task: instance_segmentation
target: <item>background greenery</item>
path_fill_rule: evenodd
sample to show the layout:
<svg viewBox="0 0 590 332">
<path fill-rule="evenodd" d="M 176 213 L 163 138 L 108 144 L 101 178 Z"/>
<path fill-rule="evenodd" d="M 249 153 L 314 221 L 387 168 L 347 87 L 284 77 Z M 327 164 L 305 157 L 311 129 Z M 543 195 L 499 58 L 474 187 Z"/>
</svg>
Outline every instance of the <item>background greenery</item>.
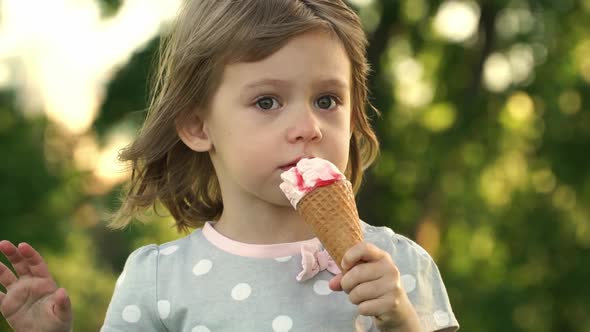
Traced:
<svg viewBox="0 0 590 332">
<path fill-rule="evenodd" d="M 460 44 L 441 37 L 431 27 L 440 2 L 421 0 L 377 0 L 367 6 L 354 6 L 363 19 L 371 42 L 369 57 L 375 73 L 371 76 L 372 102 L 383 114 L 374 121 L 382 146 L 380 161 L 369 170 L 358 201 L 361 217 L 374 225 L 385 225 L 420 242 L 436 260 L 443 274 L 453 307 L 464 331 L 590 331 L 590 99 L 590 0 L 492 0 L 479 3 L 480 17 L 477 35 Z M 116 208 L 119 187 L 105 191 L 95 190 L 88 185 L 91 174 L 76 167 L 68 148 L 77 138 L 63 137 L 56 143 L 47 137 L 60 137 L 54 126 L 43 118 L 23 117 L 15 101 L 15 91 L 0 91 L 0 221 L 0 238 L 16 242 L 27 241 L 43 253 L 60 284 L 68 289 L 75 305 L 76 331 L 97 331 L 102 323 L 114 284 L 127 256 L 136 246 L 178 238 L 167 217 L 146 225 L 138 223 L 124 231 L 114 232 L 105 229 L 105 212 Z M 102 145 L 108 133 L 122 126 L 138 128 L 146 102 L 146 78 L 158 41 L 153 41 L 146 49 L 136 54 L 109 85 L 107 96 L 92 130 Z M 486 60 L 491 56 L 508 59 L 515 54 L 528 55 L 529 62 L 511 62 L 512 73 L 522 73 L 502 89 L 488 89 L 484 83 Z M 408 99 L 417 80 L 422 83 L 422 98 Z M 102 1 L 114 13 L 121 1 Z M 0 331 L 10 331 L 4 320 L 0 319 Z M 519 70 L 532 65 L 530 72 Z M 415 80 L 408 83 L 406 74 Z"/>
</svg>

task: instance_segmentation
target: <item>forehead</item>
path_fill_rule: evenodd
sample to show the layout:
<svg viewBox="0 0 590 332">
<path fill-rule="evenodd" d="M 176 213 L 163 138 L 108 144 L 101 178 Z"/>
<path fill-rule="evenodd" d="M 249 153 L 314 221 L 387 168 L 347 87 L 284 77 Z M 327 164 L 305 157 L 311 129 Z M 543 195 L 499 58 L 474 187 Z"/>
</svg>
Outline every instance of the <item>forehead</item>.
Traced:
<svg viewBox="0 0 590 332">
<path fill-rule="evenodd" d="M 224 70 L 222 84 L 229 85 L 233 88 L 242 91 L 254 88 L 262 85 L 283 86 L 294 85 L 298 82 L 324 86 L 329 85 L 341 88 L 350 88 L 351 72 L 351 63 L 344 47 L 340 40 L 328 33 L 319 31 L 313 31 L 297 36 L 293 38 L 277 51 L 266 58 L 256 62 L 240 62 L 227 65 Z"/>
</svg>

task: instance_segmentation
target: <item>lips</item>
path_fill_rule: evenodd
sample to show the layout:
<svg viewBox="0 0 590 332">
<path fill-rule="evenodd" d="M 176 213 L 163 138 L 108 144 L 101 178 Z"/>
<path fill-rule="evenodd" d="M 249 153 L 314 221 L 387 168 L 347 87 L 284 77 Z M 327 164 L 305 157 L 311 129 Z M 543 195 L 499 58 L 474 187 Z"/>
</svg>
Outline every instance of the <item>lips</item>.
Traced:
<svg viewBox="0 0 590 332">
<path fill-rule="evenodd" d="M 288 164 L 286 164 L 282 166 L 280 166 L 280 169 L 285 170 L 287 170 L 291 168 L 296 166 L 297 162 L 297 161 L 293 162 L 292 162 Z"/>
<path fill-rule="evenodd" d="M 304 157 L 299 157 L 290 162 L 279 167 L 279 168 L 283 170 L 287 170 L 293 167 L 295 167 L 300 160 L 306 158 L 313 158 L 313 156 L 302 156 Z"/>
</svg>

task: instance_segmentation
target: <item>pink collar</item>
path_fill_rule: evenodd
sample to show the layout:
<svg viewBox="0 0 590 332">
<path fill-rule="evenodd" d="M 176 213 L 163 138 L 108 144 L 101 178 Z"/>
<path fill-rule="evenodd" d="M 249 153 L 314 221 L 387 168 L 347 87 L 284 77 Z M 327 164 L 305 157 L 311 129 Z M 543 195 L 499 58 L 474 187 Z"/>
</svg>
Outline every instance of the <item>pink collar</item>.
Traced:
<svg viewBox="0 0 590 332">
<path fill-rule="evenodd" d="M 236 241 L 226 237 L 220 233 L 212 226 L 210 222 L 206 222 L 202 228 L 202 232 L 205 238 L 216 247 L 226 252 L 240 256 L 256 258 L 277 258 L 296 255 L 301 253 L 302 246 L 310 246 L 317 247 L 320 245 L 320 241 L 315 237 L 311 239 L 302 241 L 285 243 L 263 245 L 259 244 L 250 244 Z"/>
<path fill-rule="evenodd" d="M 302 270 L 296 277 L 296 281 L 303 282 L 312 278 L 321 271 L 326 270 L 335 275 L 341 272 L 337 265 L 326 251 L 321 249 L 321 245 L 317 237 L 308 240 L 295 242 L 263 245 L 243 243 L 228 238 L 220 233 L 207 221 L 202 229 L 203 236 L 216 247 L 226 252 L 236 255 L 255 258 L 279 258 L 301 254 L 302 258 Z"/>
</svg>

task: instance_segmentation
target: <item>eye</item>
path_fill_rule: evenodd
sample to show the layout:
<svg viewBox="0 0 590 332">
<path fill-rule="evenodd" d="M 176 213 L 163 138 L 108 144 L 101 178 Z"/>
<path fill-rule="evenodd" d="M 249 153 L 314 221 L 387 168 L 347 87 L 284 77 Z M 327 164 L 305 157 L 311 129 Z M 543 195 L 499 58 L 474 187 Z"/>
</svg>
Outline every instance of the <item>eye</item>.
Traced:
<svg viewBox="0 0 590 332">
<path fill-rule="evenodd" d="M 334 104 L 334 107 L 340 104 L 341 104 L 341 102 L 339 98 L 335 96 L 330 95 L 326 95 L 321 97 L 317 100 L 317 103 L 318 107 L 322 109 L 329 110 L 331 109 L 332 104 Z"/>
<path fill-rule="evenodd" d="M 267 97 L 262 97 L 256 100 L 255 104 L 261 109 L 264 110 L 273 110 L 272 106 L 274 105 L 276 100 L 274 97 L 270 97 L 266 96 Z M 278 102 L 275 103 L 278 105 Z"/>
</svg>

